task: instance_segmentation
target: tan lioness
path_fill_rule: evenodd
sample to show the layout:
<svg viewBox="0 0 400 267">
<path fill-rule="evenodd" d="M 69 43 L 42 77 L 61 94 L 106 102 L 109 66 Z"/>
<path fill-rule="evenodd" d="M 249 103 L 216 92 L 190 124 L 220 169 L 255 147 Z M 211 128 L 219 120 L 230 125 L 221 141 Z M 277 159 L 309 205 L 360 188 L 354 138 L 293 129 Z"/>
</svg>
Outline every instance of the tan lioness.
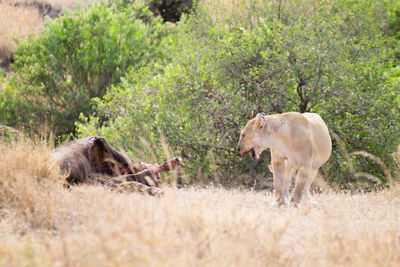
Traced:
<svg viewBox="0 0 400 267">
<path fill-rule="evenodd" d="M 269 115 L 259 114 L 248 122 L 242 132 L 236 149 L 243 155 L 250 153 L 254 160 L 258 160 L 261 152 L 270 147 L 273 173 L 274 189 L 278 206 L 289 202 L 289 189 L 292 177 L 297 171 L 295 185 L 291 200 L 296 205 L 303 199 L 310 202 L 309 188 L 317 174 L 318 168 L 324 164 L 330 157 L 332 147 L 331 140 L 327 126 L 319 115 L 314 113 L 306 113 L 288 112 L 288 113 Z"/>
</svg>

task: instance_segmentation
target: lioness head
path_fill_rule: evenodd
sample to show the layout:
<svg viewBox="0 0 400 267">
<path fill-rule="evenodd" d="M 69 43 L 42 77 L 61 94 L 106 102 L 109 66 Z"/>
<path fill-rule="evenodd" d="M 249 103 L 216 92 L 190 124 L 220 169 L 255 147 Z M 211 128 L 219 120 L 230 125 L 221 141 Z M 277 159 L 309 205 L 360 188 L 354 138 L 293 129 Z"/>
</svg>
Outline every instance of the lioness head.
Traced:
<svg viewBox="0 0 400 267">
<path fill-rule="evenodd" d="M 264 113 L 259 113 L 256 117 L 250 120 L 244 128 L 241 133 L 237 147 L 237 151 L 238 150 L 242 156 L 243 155 L 250 153 L 253 159 L 254 160 L 258 160 L 260 155 L 265 148 L 263 144 L 265 143 L 263 139 L 264 135 L 264 128 L 266 123 L 266 119 Z"/>
</svg>

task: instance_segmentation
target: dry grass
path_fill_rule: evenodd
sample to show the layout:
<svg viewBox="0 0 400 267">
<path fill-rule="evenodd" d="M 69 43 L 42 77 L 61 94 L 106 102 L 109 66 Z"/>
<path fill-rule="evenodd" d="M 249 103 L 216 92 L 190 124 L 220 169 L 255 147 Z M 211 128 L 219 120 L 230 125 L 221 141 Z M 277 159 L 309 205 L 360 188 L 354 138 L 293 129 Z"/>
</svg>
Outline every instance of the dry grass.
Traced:
<svg viewBox="0 0 400 267">
<path fill-rule="evenodd" d="M 149 266 L 294 266 L 398 266 L 400 262 L 400 197 L 395 190 L 363 195 L 355 195 L 328 193 L 313 196 L 320 204 L 318 208 L 298 207 L 272 208 L 273 196 L 271 192 L 257 192 L 246 190 L 228 190 L 212 187 L 208 188 L 168 189 L 164 197 L 158 198 L 136 194 L 110 192 L 100 187 L 80 186 L 68 191 L 62 187 L 62 180 L 51 160 L 51 150 L 48 145 L 22 139 L 10 144 L 0 143 L 0 262 L 5 266 L 126 266 L 130 265 Z"/>
<path fill-rule="evenodd" d="M 98 2 L 102 0 L 88 0 L 84 1 L 78 0 L 0 0 L 0 66 L 7 66 L 13 55 L 16 46 L 15 39 L 26 39 L 29 34 L 36 34 L 40 33 L 44 26 L 44 21 L 43 14 L 40 14 L 38 6 L 40 4 L 47 4 L 51 5 L 51 8 L 61 9 L 66 8 L 74 8 L 79 3 L 86 4 L 92 2 Z"/>
<path fill-rule="evenodd" d="M 80 3 L 85 4 L 93 2 L 98 2 L 102 0 L 5 0 L 5 2 L 12 3 L 32 3 L 36 2 L 47 3 L 53 6 L 58 7 L 74 8 L 76 5 Z"/>
<path fill-rule="evenodd" d="M 12 56 L 15 49 L 15 38 L 20 38 L 24 39 L 31 33 L 35 34 L 41 31 L 41 29 L 43 26 L 43 19 L 35 8 L 29 7 L 22 8 L 20 7 L 16 7 L 0 1 L 0 64 L 5 63 L 10 60 Z"/>
<path fill-rule="evenodd" d="M 324 1 L 305 0 L 301 2 L 297 1 L 267 0 L 269 1 L 261 0 L 200 0 L 199 2 L 200 6 L 204 6 L 213 19 L 213 20 L 218 21 L 224 20 L 227 18 L 238 23 L 244 22 L 247 23 L 251 22 L 251 24 L 255 25 L 259 23 L 259 18 L 265 17 L 262 14 L 268 11 L 268 13 L 272 12 L 275 16 L 281 16 L 283 10 L 293 9 L 300 14 L 308 12 L 311 9 L 316 6 L 323 5 L 327 8 L 327 3 L 332 3 L 336 0 Z"/>
<path fill-rule="evenodd" d="M 210 14 L 214 21 L 219 21 L 224 20 L 228 17 L 235 18 L 236 21 L 246 21 L 250 18 L 252 23 L 256 23 L 258 16 L 254 14 L 264 9 L 268 6 L 276 4 L 276 1 L 254 0 L 202 0 L 198 3 L 206 9 L 208 14 Z"/>
</svg>

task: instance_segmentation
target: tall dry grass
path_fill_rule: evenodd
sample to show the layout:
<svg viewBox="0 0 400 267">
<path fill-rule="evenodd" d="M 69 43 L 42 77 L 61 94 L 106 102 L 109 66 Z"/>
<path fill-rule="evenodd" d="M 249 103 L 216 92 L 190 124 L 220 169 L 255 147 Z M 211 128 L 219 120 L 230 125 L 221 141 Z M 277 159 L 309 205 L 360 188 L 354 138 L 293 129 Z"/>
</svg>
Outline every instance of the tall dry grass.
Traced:
<svg viewBox="0 0 400 267">
<path fill-rule="evenodd" d="M 0 2 L 0 64 L 4 64 L 11 59 L 16 45 L 15 40 L 16 38 L 23 39 L 27 37 L 29 33 L 36 34 L 40 32 L 44 24 L 43 19 L 40 15 L 37 9 L 30 7 L 25 7 L 23 8 L 8 4 L 7 2 Z"/>
<path fill-rule="evenodd" d="M 318 208 L 305 207 L 298 208 L 288 207 L 272 208 L 273 196 L 271 192 L 257 192 L 249 190 L 228 190 L 214 187 L 180 189 L 168 188 L 164 196 L 160 198 L 131 193 L 115 193 L 96 186 L 79 186 L 69 191 L 62 186 L 62 180 L 51 158 L 51 145 L 22 138 L 15 142 L 0 144 L 0 261 L 5 266 L 182 266 L 378 266 L 398 266 L 400 262 L 400 195 L 395 191 L 356 195 L 327 193 L 314 195 L 314 199 L 320 203 Z"/>
<path fill-rule="evenodd" d="M 54 8 L 60 9 L 67 8 L 74 8 L 80 3 L 84 5 L 93 2 L 98 2 L 103 0 L 0 0 L 0 65 L 7 66 L 12 58 L 16 45 L 15 39 L 26 39 L 29 34 L 37 34 L 41 32 L 44 26 L 44 19 L 42 15 L 39 11 L 39 5 L 47 4 Z"/>
<path fill-rule="evenodd" d="M 22 219 L 27 224 L 28 228 L 55 228 L 58 221 L 53 221 L 53 208 L 54 202 L 48 200 L 53 198 L 57 188 L 62 188 L 62 178 L 59 174 L 58 167 L 51 159 L 51 150 L 46 144 L 34 142 L 21 137 L 20 141 L 11 141 L 9 144 L 5 143 L 1 144 L 0 155 L 0 200 L 2 212 L 10 216 Z"/>
<path fill-rule="evenodd" d="M 56 7 L 61 7 L 72 8 L 76 7 L 76 5 L 80 4 L 80 3 L 84 5 L 89 3 L 103 1 L 101 0 L 38 0 L 2 0 L 9 3 L 10 4 L 21 3 L 25 4 L 29 4 L 37 2 L 42 3 L 46 3 Z"/>
</svg>

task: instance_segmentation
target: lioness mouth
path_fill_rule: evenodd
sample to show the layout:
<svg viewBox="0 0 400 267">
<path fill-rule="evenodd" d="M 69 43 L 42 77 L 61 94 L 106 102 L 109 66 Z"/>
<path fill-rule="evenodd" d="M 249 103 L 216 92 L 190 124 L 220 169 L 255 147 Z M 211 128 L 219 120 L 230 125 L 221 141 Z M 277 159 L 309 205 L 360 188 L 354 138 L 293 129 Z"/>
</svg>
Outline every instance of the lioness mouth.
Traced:
<svg viewBox="0 0 400 267">
<path fill-rule="evenodd" d="M 250 149 L 248 152 L 244 153 L 243 154 L 243 155 L 248 154 L 250 153 L 252 158 L 254 161 L 258 160 L 258 157 L 256 156 L 254 148 Z"/>
<path fill-rule="evenodd" d="M 252 158 L 254 161 L 258 160 L 258 157 L 256 156 L 254 148 L 250 150 Z"/>
</svg>

